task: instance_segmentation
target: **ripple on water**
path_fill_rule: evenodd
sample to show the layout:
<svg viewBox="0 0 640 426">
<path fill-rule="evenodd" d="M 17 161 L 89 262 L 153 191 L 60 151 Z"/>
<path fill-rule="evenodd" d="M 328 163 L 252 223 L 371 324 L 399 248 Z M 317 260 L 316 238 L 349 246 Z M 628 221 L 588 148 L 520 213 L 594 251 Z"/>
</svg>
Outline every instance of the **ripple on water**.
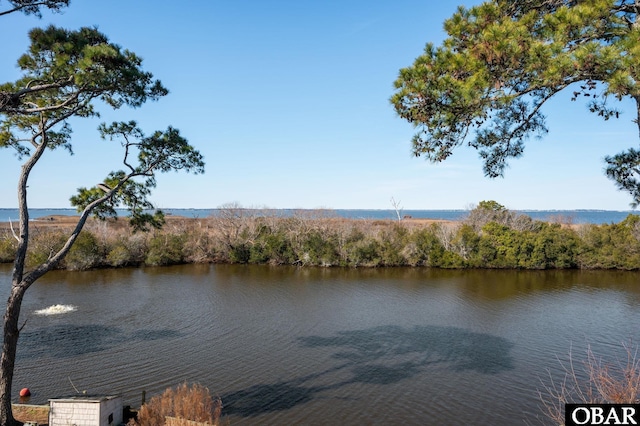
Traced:
<svg viewBox="0 0 640 426">
<path fill-rule="evenodd" d="M 25 299 L 24 312 L 33 313 L 57 300 L 79 308 L 70 315 L 39 315 L 29 320 L 20 337 L 15 382 L 16 390 L 28 385 L 34 394 L 30 402 L 39 403 L 74 392 L 70 381 L 79 389 L 95 393 L 122 393 L 126 404 L 139 405 L 142 389 L 148 398 L 186 380 L 200 382 L 222 398 L 232 425 L 277 424 L 454 424 L 457 418 L 468 420 L 466 424 L 522 425 L 522 417 L 536 412 L 539 380 L 550 367 L 554 375 L 563 373 L 556 357 L 566 355 L 573 339 L 576 357 L 583 355 L 586 335 L 603 356 L 613 353 L 609 343 L 639 337 L 640 306 L 637 287 L 594 290 L 576 285 L 574 274 L 431 271 L 396 268 L 382 270 L 298 269 L 223 265 L 209 268 L 189 267 L 90 272 L 82 275 L 53 274 L 49 280 L 32 288 Z M 616 278 L 620 275 L 594 274 L 594 280 Z M 0 268 L 0 283 L 11 272 Z"/>
</svg>

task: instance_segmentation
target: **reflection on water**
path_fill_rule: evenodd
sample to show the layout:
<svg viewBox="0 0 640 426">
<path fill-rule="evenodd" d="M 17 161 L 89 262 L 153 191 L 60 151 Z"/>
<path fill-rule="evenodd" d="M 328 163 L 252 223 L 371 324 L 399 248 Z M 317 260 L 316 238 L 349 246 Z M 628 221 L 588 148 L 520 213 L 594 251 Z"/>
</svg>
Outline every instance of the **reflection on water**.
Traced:
<svg viewBox="0 0 640 426">
<path fill-rule="evenodd" d="M 426 366 L 437 363 L 443 363 L 453 371 L 473 370 L 485 374 L 496 374 L 513 368 L 513 361 L 510 355 L 511 343 L 502 338 L 485 334 L 471 332 L 453 327 L 416 327 L 409 329 L 393 326 L 340 332 L 335 336 L 305 336 L 298 339 L 303 348 L 335 348 L 332 356 L 337 362 L 335 366 L 305 376 L 270 384 L 259 384 L 224 396 L 226 414 L 246 417 L 255 416 L 271 412 L 290 409 L 299 404 L 304 404 L 326 392 L 353 384 L 386 385 L 398 383 L 410 378 L 420 376 Z M 322 384 L 317 380 L 341 371 L 346 380 Z"/>
<path fill-rule="evenodd" d="M 473 370 L 486 374 L 496 374 L 513 368 L 509 351 L 513 345 L 504 338 L 482 333 L 476 333 L 454 327 L 414 327 L 410 329 L 394 326 L 386 326 L 362 330 L 340 331 L 337 336 L 324 337 L 320 336 L 306 336 L 299 339 L 305 347 L 333 347 L 341 350 L 332 355 L 333 358 L 346 361 L 345 367 L 355 367 L 359 369 L 366 363 L 375 363 L 379 365 L 385 362 L 397 365 L 398 358 L 406 359 L 410 354 L 415 359 L 409 363 L 402 362 L 403 368 L 411 366 L 410 370 L 418 370 L 425 365 L 440 362 L 448 364 L 453 370 Z M 383 367 L 379 371 L 386 371 Z"/>
<path fill-rule="evenodd" d="M 198 381 L 222 397 L 226 418 L 234 425 L 273 424 L 478 424 L 508 425 L 531 421 L 540 413 L 537 390 L 548 372 L 559 378 L 571 347 L 576 362 L 583 358 L 588 343 L 598 355 L 614 356 L 621 343 L 640 337 L 636 325 L 640 319 L 638 274 L 621 272 L 538 271 L 452 271 L 404 268 L 372 269 L 337 269 L 226 265 L 191 265 L 187 266 L 74 272 L 55 271 L 33 285 L 24 301 L 22 320 L 28 320 L 20 340 L 14 392 L 27 385 L 33 392 L 31 403 L 44 403 L 50 398 L 74 394 L 71 383 L 92 393 L 122 393 L 127 404 L 139 405 L 143 389 L 149 396 L 184 381 Z M 39 310 L 56 305 L 77 307 L 63 315 L 36 315 Z M 8 294 L 10 266 L 0 265 L 0 290 Z"/>
</svg>

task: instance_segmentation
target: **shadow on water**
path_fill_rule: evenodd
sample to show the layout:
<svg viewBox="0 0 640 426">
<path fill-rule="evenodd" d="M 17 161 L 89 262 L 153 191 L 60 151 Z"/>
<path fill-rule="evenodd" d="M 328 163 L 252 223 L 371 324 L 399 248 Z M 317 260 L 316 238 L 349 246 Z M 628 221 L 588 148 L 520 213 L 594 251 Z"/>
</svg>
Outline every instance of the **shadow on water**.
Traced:
<svg viewBox="0 0 640 426">
<path fill-rule="evenodd" d="M 19 356 L 24 359 L 37 358 L 45 354 L 50 357 L 65 358 L 112 349 L 113 347 L 126 343 L 174 338 L 180 335 L 178 331 L 167 329 L 143 329 L 132 332 L 126 332 L 119 328 L 95 324 L 88 325 L 54 325 L 20 333 Z"/>
<path fill-rule="evenodd" d="M 472 371 L 483 374 L 497 374 L 514 368 L 511 353 L 513 343 L 504 338 L 454 327 L 422 326 L 407 328 L 396 326 L 384 326 L 361 330 L 342 331 L 333 336 L 309 336 L 298 338 L 301 347 L 321 349 L 335 349 L 331 357 L 337 361 L 337 366 L 309 375 L 269 384 L 260 384 L 222 396 L 225 414 L 247 417 L 289 409 L 309 401 L 325 390 L 335 389 L 352 384 L 389 385 L 423 374 L 427 366 L 437 364 L 453 371 Z M 327 384 L 314 386 L 311 382 L 315 379 L 328 378 L 330 374 L 338 372 L 346 379 L 333 381 Z"/>
</svg>

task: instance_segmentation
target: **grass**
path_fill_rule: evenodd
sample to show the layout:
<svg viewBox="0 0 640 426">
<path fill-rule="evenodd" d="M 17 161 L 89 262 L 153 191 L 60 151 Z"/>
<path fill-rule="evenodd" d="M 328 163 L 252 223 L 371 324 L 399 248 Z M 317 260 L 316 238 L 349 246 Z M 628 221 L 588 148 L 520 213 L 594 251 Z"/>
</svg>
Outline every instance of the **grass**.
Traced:
<svg viewBox="0 0 640 426">
<path fill-rule="evenodd" d="M 631 344 L 622 344 L 625 354 L 624 358 L 617 359 L 613 362 L 607 362 L 594 354 L 589 346 L 587 356 L 581 368 L 575 366 L 570 352 L 568 365 L 563 365 L 565 372 L 564 378 L 560 384 L 551 380 L 551 385 L 545 385 L 540 394 L 544 415 L 556 425 L 564 426 L 565 413 L 564 412 L 565 404 L 570 403 L 595 404 L 637 404 L 640 400 L 640 359 L 638 346 Z"/>
<path fill-rule="evenodd" d="M 195 421 L 200 425 L 207 425 L 218 426 L 222 408 L 221 398 L 211 396 L 209 389 L 199 384 L 188 385 L 184 383 L 174 388 L 166 389 L 163 394 L 154 397 L 146 404 L 142 406 L 138 413 L 137 422 L 130 421 L 129 425 L 142 426 L 161 426 L 169 423 L 174 426 L 193 425 Z"/>
<path fill-rule="evenodd" d="M 13 404 L 12 408 L 14 417 L 17 420 L 21 422 L 33 422 L 38 423 L 38 425 L 44 426 L 48 425 L 49 407 L 48 405 L 33 405 L 17 404 Z"/>
</svg>

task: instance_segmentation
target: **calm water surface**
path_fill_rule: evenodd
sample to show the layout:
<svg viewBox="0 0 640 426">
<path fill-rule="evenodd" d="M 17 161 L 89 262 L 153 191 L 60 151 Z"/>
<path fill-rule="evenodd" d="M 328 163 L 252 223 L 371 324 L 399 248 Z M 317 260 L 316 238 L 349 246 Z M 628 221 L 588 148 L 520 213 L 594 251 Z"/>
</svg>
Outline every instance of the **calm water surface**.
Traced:
<svg viewBox="0 0 640 426">
<path fill-rule="evenodd" d="M 25 385 L 32 389 L 31 403 L 46 403 L 47 398 L 72 395 L 75 388 L 93 393 L 122 393 L 126 404 L 140 405 L 142 389 L 150 396 L 186 380 L 201 382 L 222 398 L 230 425 L 353 425 L 357 424 L 414 425 L 493 425 L 538 424 L 539 408 L 538 391 L 550 375 L 560 379 L 570 349 L 578 366 L 589 344 L 598 355 L 620 357 L 620 343 L 640 339 L 640 290 L 638 273 L 611 272 L 432 271 L 424 269 L 301 269 L 282 267 L 220 265 L 190 265 L 177 267 L 50 273 L 28 291 L 21 319 L 27 321 L 20 340 L 14 394 Z M 76 306 L 75 311 L 57 315 L 38 315 L 36 311 L 57 304 Z M 0 291 L 7 297 L 10 278 L 10 266 L 0 265 Z"/>
</svg>

